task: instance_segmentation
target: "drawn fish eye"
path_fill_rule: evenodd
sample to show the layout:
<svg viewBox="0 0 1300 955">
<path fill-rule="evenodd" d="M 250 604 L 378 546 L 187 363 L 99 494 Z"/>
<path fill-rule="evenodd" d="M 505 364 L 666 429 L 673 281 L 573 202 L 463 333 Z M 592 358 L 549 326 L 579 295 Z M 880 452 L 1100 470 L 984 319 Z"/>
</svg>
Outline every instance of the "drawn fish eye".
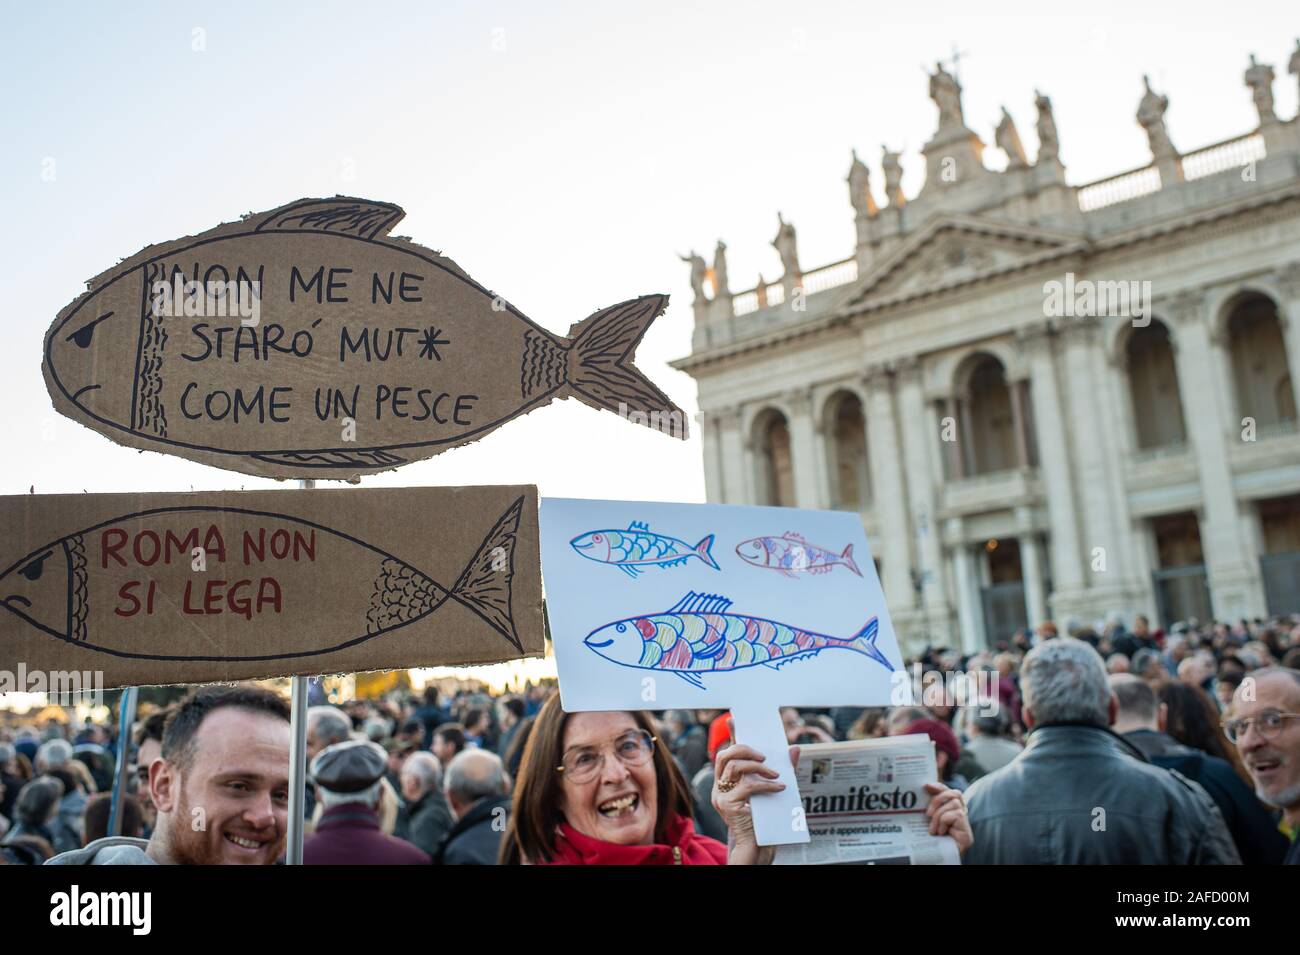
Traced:
<svg viewBox="0 0 1300 955">
<path fill-rule="evenodd" d="M 602 535 L 598 534 L 593 535 L 593 542 L 599 542 L 603 540 Z"/>
<path fill-rule="evenodd" d="M 68 335 L 65 340 L 73 343 L 82 349 L 88 348 L 92 341 L 95 328 L 98 324 L 113 316 L 114 312 L 110 311 L 88 323 L 77 331 Z"/>
<path fill-rule="evenodd" d="M 616 632 L 622 633 L 626 631 L 626 626 L 623 622 L 616 625 Z"/>
<path fill-rule="evenodd" d="M 35 582 L 40 579 L 43 573 L 44 565 L 45 560 L 51 555 L 47 552 L 30 563 L 20 570 L 20 574 L 29 581 Z"/>
</svg>

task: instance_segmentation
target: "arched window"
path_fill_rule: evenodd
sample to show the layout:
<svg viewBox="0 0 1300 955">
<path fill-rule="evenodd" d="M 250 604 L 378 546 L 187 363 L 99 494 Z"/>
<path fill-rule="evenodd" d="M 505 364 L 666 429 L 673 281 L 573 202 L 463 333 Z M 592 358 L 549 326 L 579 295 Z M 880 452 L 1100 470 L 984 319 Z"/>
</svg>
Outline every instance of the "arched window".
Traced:
<svg viewBox="0 0 1300 955">
<path fill-rule="evenodd" d="M 845 392 L 835 396 L 828 402 L 824 432 L 828 436 L 832 479 L 832 506 L 837 509 L 862 510 L 871 498 L 866 439 L 866 425 L 861 401 L 855 394 Z"/>
<path fill-rule="evenodd" d="M 761 415 L 756 424 L 756 442 L 759 452 L 760 504 L 795 507 L 793 468 L 789 428 L 785 417 L 779 411 L 771 410 Z"/>
<path fill-rule="evenodd" d="M 1250 294 L 1240 299 L 1233 307 L 1227 323 L 1227 329 L 1239 416 L 1253 418 L 1257 427 L 1273 426 L 1296 421 L 1296 404 L 1282 332 L 1275 305 L 1268 297 L 1257 294 Z"/>
<path fill-rule="evenodd" d="M 966 389 L 966 406 L 968 414 L 971 446 L 967 450 L 967 461 L 973 474 L 985 474 L 1011 469 L 1017 467 L 1017 448 L 1014 428 L 1015 422 L 1011 395 L 1003 365 L 998 359 L 990 355 L 980 355 L 970 369 Z"/>
<path fill-rule="evenodd" d="M 1159 320 L 1152 320 L 1147 326 L 1134 329 L 1124 344 L 1137 447 L 1141 449 L 1180 445 L 1186 441 L 1186 434 L 1174 356 L 1168 328 Z"/>
</svg>

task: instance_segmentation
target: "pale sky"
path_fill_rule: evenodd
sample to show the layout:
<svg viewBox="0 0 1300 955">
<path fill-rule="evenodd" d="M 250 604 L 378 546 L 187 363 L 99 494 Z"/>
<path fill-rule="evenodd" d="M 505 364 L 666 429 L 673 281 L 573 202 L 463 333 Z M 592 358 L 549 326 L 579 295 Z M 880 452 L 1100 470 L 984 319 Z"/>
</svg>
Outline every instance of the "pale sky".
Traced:
<svg viewBox="0 0 1300 955">
<path fill-rule="evenodd" d="M 1256 119 L 1242 76 L 1251 51 L 1276 68 L 1279 115 L 1296 113 L 1296 78 L 1285 73 L 1300 25 L 1295 3 L 1091 2 L 1087 4 L 928 2 L 910 4 L 820 3 L 180 3 L 90 4 L 24 4 L 7 10 L 0 180 L 8 226 L 1 240 L 5 339 L 0 355 L 4 450 L 2 494 L 273 487 L 272 482 L 118 446 L 54 413 L 39 373 L 42 336 L 57 312 L 83 290 L 83 281 L 142 248 L 303 197 L 348 194 L 399 203 L 408 215 L 395 231 L 447 254 L 542 325 L 559 332 L 598 308 L 643 293 L 669 291 L 674 303 L 645 338 L 637 363 L 681 405 L 695 411 L 695 384 L 665 364 L 689 352 L 691 317 L 688 271 L 675 254 L 727 241 L 733 289 L 779 277 L 773 239 L 778 209 L 797 226 L 804 270 L 852 254 L 853 223 L 844 180 L 853 146 L 870 163 L 878 197 L 880 143 L 904 149 L 905 188 L 914 195 L 924 171 L 918 150 L 937 126 L 922 67 L 960 48 L 966 120 L 990 144 L 1001 104 L 1012 112 L 1032 157 L 1035 86 L 1052 96 L 1068 178 L 1080 183 L 1146 163 L 1146 141 L 1134 118 L 1144 70 L 1172 102 L 1167 117 L 1174 144 L 1187 150 L 1247 131 Z M 516 421 L 478 443 L 364 482 L 366 486 L 536 482 L 544 495 L 694 501 L 704 499 L 700 442 L 682 443 L 568 401 Z"/>
</svg>

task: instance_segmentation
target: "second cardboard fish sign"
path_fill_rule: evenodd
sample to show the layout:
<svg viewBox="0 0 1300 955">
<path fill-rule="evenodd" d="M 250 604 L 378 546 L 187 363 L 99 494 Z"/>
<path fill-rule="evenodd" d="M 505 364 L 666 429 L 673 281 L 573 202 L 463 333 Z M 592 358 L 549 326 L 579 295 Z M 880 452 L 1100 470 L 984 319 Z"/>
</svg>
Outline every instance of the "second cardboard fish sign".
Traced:
<svg viewBox="0 0 1300 955">
<path fill-rule="evenodd" d="M 191 236 L 147 248 L 87 283 L 89 290 L 60 312 L 45 338 L 44 373 L 56 410 L 123 445 L 172 454 L 244 473 L 280 478 L 347 478 L 397 467 L 472 441 L 553 399 L 570 397 L 684 439 L 686 416 L 631 363 L 646 328 L 667 307 L 667 295 L 647 295 L 599 310 L 572 327 L 566 339 L 539 326 L 440 253 L 388 235 L 405 213 L 394 204 L 340 197 L 302 200 Z"/>
</svg>

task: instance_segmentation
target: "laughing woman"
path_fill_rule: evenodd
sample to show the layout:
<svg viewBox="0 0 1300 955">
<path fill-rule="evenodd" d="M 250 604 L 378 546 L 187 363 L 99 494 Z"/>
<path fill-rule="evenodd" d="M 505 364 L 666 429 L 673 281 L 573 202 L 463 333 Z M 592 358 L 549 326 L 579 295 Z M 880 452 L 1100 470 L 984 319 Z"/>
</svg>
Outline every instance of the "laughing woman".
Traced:
<svg viewBox="0 0 1300 955">
<path fill-rule="evenodd" d="M 694 832 L 690 789 L 647 712 L 565 713 L 556 694 L 549 699 L 538 714 L 522 760 L 500 861 L 504 864 L 721 865 L 770 863 L 775 850 L 756 845 L 748 802 L 753 795 L 784 789 L 756 751 L 736 744 L 718 752 L 713 802 L 728 827 L 730 847 Z M 931 828 L 953 836 L 963 850 L 969 845 L 969 827 L 959 794 L 937 785 L 932 789 Z"/>
</svg>

